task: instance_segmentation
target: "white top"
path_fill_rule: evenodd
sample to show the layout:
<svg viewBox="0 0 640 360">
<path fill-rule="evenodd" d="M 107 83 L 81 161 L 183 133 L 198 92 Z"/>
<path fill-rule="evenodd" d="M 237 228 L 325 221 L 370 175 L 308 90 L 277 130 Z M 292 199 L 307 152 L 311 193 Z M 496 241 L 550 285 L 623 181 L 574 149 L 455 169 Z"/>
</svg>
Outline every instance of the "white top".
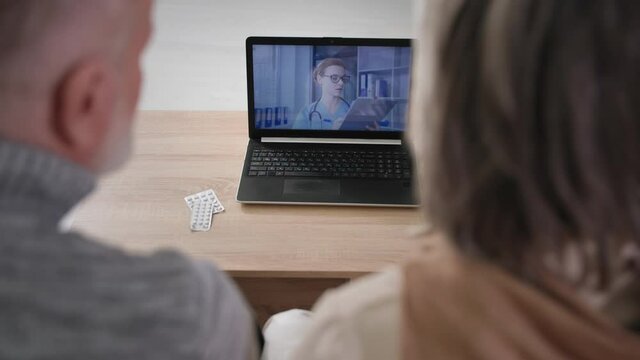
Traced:
<svg viewBox="0 0 640 360">
<path fill-rule="evenodd" d="M 370 275 L 354 281 L 350 285 L 326 292 L 314 307 L 311 323 L 299 346 L 294 351 L 291 359 L 318 360 L 389 360 L 400 359 L 399 339 L 400 329 L 402 275 L 399 267 L 395 267 L 378 274 Z"/>
</svg>

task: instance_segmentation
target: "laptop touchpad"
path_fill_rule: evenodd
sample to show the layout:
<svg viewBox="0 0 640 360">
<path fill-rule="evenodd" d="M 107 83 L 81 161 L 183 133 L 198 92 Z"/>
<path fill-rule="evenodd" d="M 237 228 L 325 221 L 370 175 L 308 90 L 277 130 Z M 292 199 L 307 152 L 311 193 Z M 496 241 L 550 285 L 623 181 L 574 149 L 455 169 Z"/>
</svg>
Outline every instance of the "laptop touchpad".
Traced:
<svg viewBox="0 0 640 360">
<path fill-rule="evenodd" d="M 309 196 L 321 198 L 335 198 L 340 196 L 340 180 L 309 179 L 308 180 L 302 179 L 285 179 L 284 184 L 283 195 L 304 196 Z"/>
</svg>

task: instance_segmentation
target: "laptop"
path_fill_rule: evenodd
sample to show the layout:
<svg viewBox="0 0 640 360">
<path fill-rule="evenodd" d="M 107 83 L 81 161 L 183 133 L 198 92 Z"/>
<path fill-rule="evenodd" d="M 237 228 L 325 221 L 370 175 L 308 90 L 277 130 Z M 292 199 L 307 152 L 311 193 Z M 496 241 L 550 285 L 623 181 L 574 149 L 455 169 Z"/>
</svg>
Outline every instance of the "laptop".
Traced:
<svg viewBox="0 0 640 360">
<path fill-rule="evenodd" d="M 249 139 L 236 201 L 251 204 L 291 204 L 377 206 L 417 206 L 417 201 L 413 190 L 412 161 L 403 136 L 407 122 L 412 52 L 410 39 L 302 38 L 278 37 L 251 37 L 246 40 Z"/>
</svg>

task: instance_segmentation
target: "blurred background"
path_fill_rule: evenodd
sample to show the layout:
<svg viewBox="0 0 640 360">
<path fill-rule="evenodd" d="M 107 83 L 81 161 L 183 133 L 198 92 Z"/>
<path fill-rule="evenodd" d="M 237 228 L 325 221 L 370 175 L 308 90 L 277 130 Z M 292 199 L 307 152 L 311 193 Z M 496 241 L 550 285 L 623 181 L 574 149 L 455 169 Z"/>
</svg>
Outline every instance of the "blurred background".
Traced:
<svg viewBox="0 0 640 360">
<path fill-rule="evenodd" d="M 325 0 L 321 1 L 299 0 L 156 0 L 154 13 L 155 31 L 144 60 L 145 80 L 140 106 L 142 110 L 247 110 L 245 53 L 244 42 L 247 36 L 276 36 L 413 38 L 415 15 L 413 0 Z"/>
</svg>

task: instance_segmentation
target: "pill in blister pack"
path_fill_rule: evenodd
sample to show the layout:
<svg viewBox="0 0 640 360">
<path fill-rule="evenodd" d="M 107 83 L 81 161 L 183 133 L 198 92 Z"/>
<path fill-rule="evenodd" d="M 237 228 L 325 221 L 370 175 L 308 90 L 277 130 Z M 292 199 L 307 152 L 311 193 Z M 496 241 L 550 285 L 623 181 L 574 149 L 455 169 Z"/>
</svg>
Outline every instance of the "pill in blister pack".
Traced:
<svg viewBox="0 0 640 360">
<path fill-rule="evenodd" d="M 185 201 L 190 209 L 192 209 L 195 202 L 210 202 L 214 204 L 214 214 L 222 212 L 225 210 L 215 193 L 212 189 L 210 189 L 185 197 Z"/>
<path fill-rule="evenodd" d="M 212 188 L 186 197 L 184 199 L 191 211 L 190 227 L 192 231 L 208 231 L 212 228 L 213 215 L 224 211 L 225 210 Z"/>
<path fill-rule="evenodd" d="M 207 231 L 211 229 L 211 225 L 213 218 L 213 202 L 207 202 L 197 201 L 192 204 L 191 215 L 191 221 L 190 226 L 192 231 Z"/>
</svg>

